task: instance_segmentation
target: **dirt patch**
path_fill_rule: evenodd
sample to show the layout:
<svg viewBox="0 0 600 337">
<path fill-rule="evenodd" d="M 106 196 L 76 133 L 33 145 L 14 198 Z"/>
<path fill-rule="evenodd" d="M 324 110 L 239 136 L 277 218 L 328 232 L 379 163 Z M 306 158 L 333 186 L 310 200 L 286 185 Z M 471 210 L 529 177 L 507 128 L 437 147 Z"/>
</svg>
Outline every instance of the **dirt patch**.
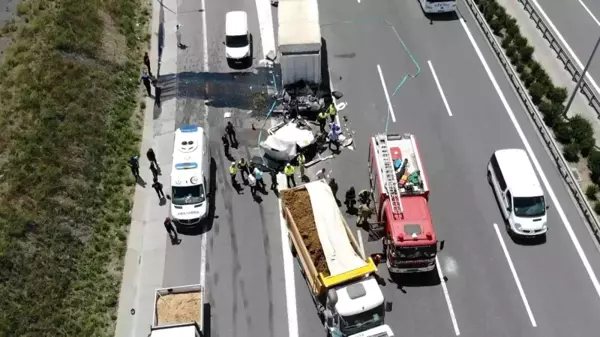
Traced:
<svg viewBox="0 0 600 337">
<path fill-rule="evenodd" d="M 314 218 L 309 194 L 307 190 L 304 188 L 295 190 L 286 190 L 282 191 L 282 199 L 284 204 L 289 210 L 293 218 L 315 266 L 318 273 L 329 275 L 327 264 L 319 238 Z"/>
<path fill-rule="evenodd" d="M 157 301 L 157 313 L 158 325 L 187 323 L 194 322 L 200 325 L 201 315 L 201 293 L 197 292 L 192 292 L 188 293 L 170 294 L 159 297 Z"/>
</svg>

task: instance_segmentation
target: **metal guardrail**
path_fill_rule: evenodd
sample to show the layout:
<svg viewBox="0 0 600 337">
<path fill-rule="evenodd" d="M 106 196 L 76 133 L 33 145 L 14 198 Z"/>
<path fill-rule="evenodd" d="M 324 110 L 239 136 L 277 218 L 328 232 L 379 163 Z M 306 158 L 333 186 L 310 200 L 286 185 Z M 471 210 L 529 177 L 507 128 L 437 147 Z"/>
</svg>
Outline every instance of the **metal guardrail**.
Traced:
<svg viewBox="0 0 600 337">
<path fill-rule="evenodd" d="M 531 118 L 545 142 L 558 169 L 578 204 L 588 223 L 597 241 L 600 241 L 600 225 L 585 195 L 579 186 L 575 178 L 562 154 L 561 150 L 553 138 L 547 126 L 544 124 L 542 116 L 532 101 L 527 90 L 522 83 L 516 70 L 514 69 L 481 12 L 473 0 L 464 0 L 478 23 L 501 64 L 507 76 L 518 94 Z"/>
<path fill-rule="evenodd" d="M 580 78 L 582 72 L 579 71 L 576 64 L 565 51 L 564 47 L 555 36 L 553 31 L 549 29 L 547 25 L 532 3 L 528 0 L 516 0 L 523 5 L 525 11 L 528 13 L 538 29 L 542 32 L 544 38 L 550 43 L 550 47 L 555 51 L 559 60 L 563 63 L 564 67 L 572 77 L 573 82 L 577 82 Z M 589 102 L 589 104 L 595 111 L 600 119 L 600 102 L 590 84 L 587 78 L 584 77 L 580 87 L 580 92 L 586 97 Z"/>
</svg>

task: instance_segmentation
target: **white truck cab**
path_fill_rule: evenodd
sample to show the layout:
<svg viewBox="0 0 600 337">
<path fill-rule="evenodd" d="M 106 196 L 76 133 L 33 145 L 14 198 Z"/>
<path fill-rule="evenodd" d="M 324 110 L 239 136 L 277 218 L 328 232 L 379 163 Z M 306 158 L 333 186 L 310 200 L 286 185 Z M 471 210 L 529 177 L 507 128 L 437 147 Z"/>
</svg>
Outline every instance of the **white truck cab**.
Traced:
<svg viewBox="0 0 600 337">
<path fill-rule="evenodd" d="M 173 157 L 173 165 L 171 175 L 171 185 L 172 189 L 171 202 L 171 215 L 172 219 L 182 225 L 195 225 L 208 215 L 208 195 L 210 181 L 209 168 L 210 154 L 209 154 L 207 137 L 203 128 L 193 125 L 186 126 L 182 126 L 175 131 L 175 137 Z"/>
<path fill-rule="evenodd" d="M 247 13 L 243 11 L 231 11 L 226 14 L 225 23 L 225 49 L 227 61 L 230 67 L 247 67 L 251 65 L 252 61 L 251 57 L 252 51 L 251 38 L 248 27 L 248 22 Z"/>
<path fill-rule="evenodd" d="M 500 206 L 501 213 L 506 221 L 509 233 L 524 237 L 533 237 L 542 236 L 547 233 L 547 206 L 545 202 L 544 192 L 526 152 L 521 149 L 503 149 L 495 152 L 488 163 L 487 176 Z"/>
<path fill-rule="evenodd" d="M 386 303 L 382 292 L 375 278 L 371 276 L 361 281 L 347 285 L 343 285 L 330 290 L 328 296 L 328 306 L 331 307 L 324 312 L 325 325 L 331 336 L 337 336 L 339 335 L 351 337 L 390 337 L 394 335 L 391 329 L 388 325 L 384 325 L 384 321 L 386 309 Z"/>
</svg>

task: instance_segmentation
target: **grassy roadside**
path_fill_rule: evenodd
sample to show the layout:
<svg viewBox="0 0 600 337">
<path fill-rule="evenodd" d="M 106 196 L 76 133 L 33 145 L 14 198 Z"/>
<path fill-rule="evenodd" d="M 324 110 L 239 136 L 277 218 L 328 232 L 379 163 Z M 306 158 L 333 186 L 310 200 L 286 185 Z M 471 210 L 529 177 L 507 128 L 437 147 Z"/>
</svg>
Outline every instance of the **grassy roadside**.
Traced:
<svg viewBox="0 0 600 337">
<path fill-rule="evenodd" d="M 126 243 L 133 181 L 126 166 L 127 156 L 139 150 L 140 122 L 137 112 L 138 80 L 142 51 L 149 37 L 145 29 L 150 6 L 143 0 L 23 0 L 18 9 L 19 18 L 2 32 L 14 38 L 0 67 L 0 200 L 0 336 L 113 336 L 123 260 Z"/>
</svg>

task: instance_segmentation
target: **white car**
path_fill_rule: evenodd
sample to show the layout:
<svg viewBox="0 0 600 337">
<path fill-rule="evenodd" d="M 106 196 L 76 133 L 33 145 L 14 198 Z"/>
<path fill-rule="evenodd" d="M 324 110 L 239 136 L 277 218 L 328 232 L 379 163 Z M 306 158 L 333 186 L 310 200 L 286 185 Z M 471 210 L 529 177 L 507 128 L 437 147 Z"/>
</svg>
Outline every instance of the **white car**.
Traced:
<svg viewBox="0 0 600 337">
<path fill-rule="evenodd" d="M 544 236 L 547 232 L 547 207 L 543 189 L 538 180 L 537 176 L 525 151 L 521 149 L 503 149 L 495 152 L 488 163 L 487 172 L 487 178 L 493 189 L 508 228 L 512 233 L 522 237 L 535 237 Z"/>
<path fill-rule="evenodd" d="M 228 65 L 233 68 L 246 68 L 252 65 L 252 45 L 251 36 L 248 29 L 248 24 L 247 13 L 243 11 L 231 11 L 226 14 L 225 41 L 225 49 Z"/>
</svg>

